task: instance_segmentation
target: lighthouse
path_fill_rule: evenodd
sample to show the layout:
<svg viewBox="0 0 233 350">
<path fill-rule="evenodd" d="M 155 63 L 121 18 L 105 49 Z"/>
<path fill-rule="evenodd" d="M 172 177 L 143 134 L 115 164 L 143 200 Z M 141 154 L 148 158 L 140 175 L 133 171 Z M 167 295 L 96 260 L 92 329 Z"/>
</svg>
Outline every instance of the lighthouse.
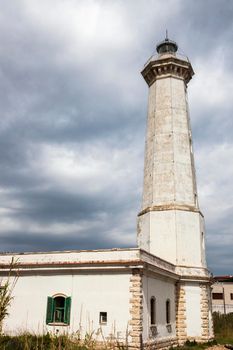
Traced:
<svg viewBox="0 0 233 350">
<path fill-rule="evenodd" d="M 149 95 L 146 142 L 142 209 L 139 214 L 138 237 L 138 243 L 141 248 L 176 265 L 191 267 L 206 268 L 205 251 L 205 244 L 204 219 L 199 207 L 198 201 L 191 132 L 187 94 L 187 86 L 194 73 L 192 66 L 188 59 L 177 54 L 178 45 L 167 38 L 157 46 L 158 57 L 149 59 L 143 70 L 142 74 L 149 87 Z"/>
<path fill-rule="evenodd" d="M 210 292 L 209 283 L 210 275 L 206 265 L 205 250 L 205 235 L 204 218 L 199 206 L 198 199 L 190 122 L 187 92 L 188 85 L 194 74 L 192 66 L 188 58 L 178 53 L 178 47 L 177 43 L 167 38 L 156 46 L 157 54 L 149 59 L 142 70 L 142 75 L 149 88 L 148 109 L 145 154 L 143 195 L 141 211 L 138 215 L 138 245 L 141 249 L 175 265 L 177 272 L 181 275 L 180 280 L 177 284 L 177 334 L 180 339 L 199 335 L 200 339 L 210 339 L 212 330 Z"/>
</svg>

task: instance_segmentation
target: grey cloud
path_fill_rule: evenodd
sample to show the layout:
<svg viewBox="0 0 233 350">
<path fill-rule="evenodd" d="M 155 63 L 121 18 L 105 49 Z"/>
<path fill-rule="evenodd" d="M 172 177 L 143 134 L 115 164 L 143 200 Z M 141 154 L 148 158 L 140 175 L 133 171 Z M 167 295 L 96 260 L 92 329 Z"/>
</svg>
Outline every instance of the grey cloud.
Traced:
<svg viewBox="0 0 233 350">
<path fill-rule="evenodd" d="M 193 128 L 192 128 L 194 140 L 194 144 L 195 144 L 199 147 L 203 146 L 210 143 L 215 144 L 222 142 L 232 142 L 232 136 L 231 131 L 233 127 L 233 121 L 231 117 L 232 114 L 231 105 L 225 106 L 224 105 L 219 108 L 208 108 L 206 107 L 201 110 L 199 109 L 196 114 L 194 110 L 191 114 L 191 119 L 193 114 L 200 120 L 196 123 L 192 122 Z"/>
<path fill-rule="evenodd" d="M 57 189 L 45 190 L 47 191 L 39 190 L 35 190 L 22 193 L 12 192 L 15 199 L 19 198 L 24 203 L 24 210 L 20 209 L 12 215 L 18 219 L 34 221 L 36 223 L 53 223 L 66 222 L 71 223 L 86 219 L 87 220 L 91 220 L 99 216 L 100 213 L 106 213 L 110 215 L 114 213 L 117 216 L 123 211 L 129 210 L 135 200 L 133 194 L 128 201 L 123 192 L 112 197 L 109 193 L 87 194 L 79 193 L 75 192 L 73 195 L 64 191 L 60 191 Z"/>
<path fill-rule="evenodd" d="M 219 246 L 213 245 L 209 245 L 207 251 L 207 259 L 208 265 L 212 272 L 216 275 L 232 275 L 232 253 L 231 249 L 226 249 L 226 247 L 225 246 L 217 245 Z"/>
<path fill-rule="evenodd" d="M 204 1 L 182 1 L 181 11 L 178 18 L 174 17 L 172 24 L 174 27 L 174 31 L 180 38 L 180 46 L 194 61 L 196 56 L 203 56 L 203 59 L 210 54 L 214 54 L 215 49 L 221 46 L 226 53 L 233 50 L 229 47 L 226 48 L 226 43 L 231 42 L 233 34 L 232 30 L 233 26 L 232 22 L 233 8 L 231 1 L 227 0 L 223 1 L 215 0 L 208 0 Z M 177 27 L 178 19 L 184 23 Z"/>
<path fill-rule="evenodd" d="M 83 250 L 90 249 L 91 246 L 94 249 L 117 248 L 132 247 L 132 245 L 126 244 L 120 244 L 116 241 L 109 237 L 109 232 L 104 231 L 96 225 L 96 228 L 89 231 L 82 232 L 82 236 L 80 238 L 80 233 L 75 232 L 72 234 L 68 233 L 68 234 L 62 236 L 54 234 L 55 235 L 49 235 L 39 231 L 36 235 L 29 232 L 26 233 L 23 231 L 10 232 L 6 235 L 2 235 L 1 241 L 4 246 L 4 252 L 18 252 L 29 251 L 27 252 L 39 251 L 70 250 L 75 249 L 79 250 Z"/>
</svg>

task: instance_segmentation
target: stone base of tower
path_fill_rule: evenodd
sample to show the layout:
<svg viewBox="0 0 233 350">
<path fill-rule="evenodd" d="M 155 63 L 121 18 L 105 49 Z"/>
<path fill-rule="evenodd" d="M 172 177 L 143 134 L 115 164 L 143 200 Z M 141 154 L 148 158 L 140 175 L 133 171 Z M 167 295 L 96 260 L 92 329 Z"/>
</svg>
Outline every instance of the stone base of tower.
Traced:
<svg viewBox="0 0 233 350">
<path fill-rule="evenodd" d="M 183 345 L 187 340 L 199 342 L 207 342 L 212 340 L 214 335 L 213 332 L 213 322 L 212 322 L 210 285 L 209 282 L 203 282 L 195 281 L 189 282 L 183 281 L 185 282 L 178 282 L 176 286 L 176 324 L 177 340 L 179 345 Z"/>
<path fill-rule="evenodd" d="M 152 272 L 144 269 L 137 276 L 133 275 L 131 279 L 132 286 L 131 289 L 134 296 L 131 300 L 132 304 L 132 321 L 129 323 L 133 325 L 132 340 L 128 345 L 128 348 L 134 350 L 149 349 L 147 350 L 167 349 L 173 347 L 184 345 L 186 341 L 195 341 L 199 343 L 204 343 L 213 340 L 213 331 L 211 310 L 210 287 L 209 281 L 183 281 L 180 279 L 176 281 L 158 274 L 153 276 Z M 174 299 L 170 299 L 172 307 L 174 304 L 174 311 L 170 312 L 174 315 L 174 323 L 172 319 L 170 324 L 161 324 L 158 322 L 154 325 L 150 326 L 150 316 L 148 325 L 147 321 L 150 311 L 150 303 L 151 295 L 155 295 L 157 301 L 168 298 L 165 295 L 169 289 L 174 291 Z M 159 314 L 158 318 L 162 316 L 161 314 L 164 310 L 164 301 L 162 300 L 162 305 L 157 305 Z M 159 295 L 159 290 L 163 290 L 163 295 Z M 153 335 L 152 329 L 157 329 Z M 169 333 L 166 332 L 170 326 Z"/>
<path fill-rule="evenodd" d="M 146 264 L 139 269 L 135 269 L 130 280 L 130 291 L 131 295 L 130 300 L 131 310 L 130 308 L 131 319 L 129 323 L 129 332 L 130 338 L 128 343 L 128 347 L 133 350 L 148 349 L 165 349 L 183 344 L 188 340 L 203 343 L 213 340 L 213 333 L 211 309 L 210 288 L 210 276 L 208 270 L 204 268 L 176 266 L 148 253 L 141 251 L 142 256 L 146 256 Z M 168 315 L 167 313 L 167 304 L 168 300 L 170 305 Z M 152 308 L 153 303 L 155 312 L 151 312 Z"/>
</svg>

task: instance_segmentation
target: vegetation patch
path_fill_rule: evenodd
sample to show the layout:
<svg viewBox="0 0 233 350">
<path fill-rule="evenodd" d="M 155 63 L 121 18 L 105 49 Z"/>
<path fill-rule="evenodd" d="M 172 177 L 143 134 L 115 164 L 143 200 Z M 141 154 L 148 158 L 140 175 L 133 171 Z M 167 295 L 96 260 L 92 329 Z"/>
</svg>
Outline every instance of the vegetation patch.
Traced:
<svg viewBox="0 0 233 350">
<path fill-rule="evenodd" d="M 39 336 L 27 333 L 26 333 L 15 336 L 0 335 L 0 350 L 97 350 L 108 350 L 112 349 L 121 350 L 126 350 L 127 346 L 119 344 L 115 339 L 107 340 L 103 338 L 101 346 L 95 341 L 94 333 L 88 334 L 81 341 L 79 333 L 72 336 L 64 335 L 57 336 L 49 333 Z M 213 319 L 215 336 L 215 340 L 205 343 L 198 343 L 195 341 L 188 341 L 183 345 L 185 346 L 174 348 L 178 350 L 204 350 L 218 344 L 233 344 L 233 313 L 224 315 L 217 313 L 213 313 Z"/>
<path fill-rule="evenodd" d="M 103 339 L 100 345 L 94 338 L 94 333 L 88 334 L 81 340 L 78 333 L 72 336 L 64 335 L 56 336 L 49 333 L 39 336 L 27 333 L 16 336 L 0 335 L 0 350 L 97 350 L 114 350 L 112 349 L 121 350 L 125 350 L 127 347 L 119 343 L 115 339 L 107 340 Z"/>
<path fill-rule="evenodd" d="M 217 343 L 222 344 L 233 344 L 233 313 L 230 313 L 226 314 L 226 315 L 214 312 L 213 315 L 214 332 Z"/>
<path fill-rule="evenodd" d="M 195 341 L 189 341 L 189 340 L 182 346 L 174 348 L 174 350 L 201 350 L 209 348 L 217 344 L 217 341 L 214 339 L 215 340 L 204 343 L 199 343 L 194 340 Z"/>
<path fill-rule="evenodd" d="M 0 336 L 0 350 L 11 350 L 92 350 L 96 347 L 93 341 L 89 341 L 83 340 L 82 342 L 77 339 L 73 339 L 72 337 L 65 336 L 54 336 L 47 333 L 47 335 L 39 336 L 26 333 L 16 336 L 10 336 L 4 335 Z"/>
</svg>

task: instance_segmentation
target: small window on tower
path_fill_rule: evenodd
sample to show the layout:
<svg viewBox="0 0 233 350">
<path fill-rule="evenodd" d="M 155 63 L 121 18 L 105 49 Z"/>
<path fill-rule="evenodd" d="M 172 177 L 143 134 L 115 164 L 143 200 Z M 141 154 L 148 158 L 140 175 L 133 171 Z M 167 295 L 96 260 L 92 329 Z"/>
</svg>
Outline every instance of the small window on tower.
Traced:
<svg viewBox="0 0 233 350">
<path fill-rule="evenodd" d="M 230 293 L 230 299 L 233 300 L 233 293 Z"/>
<path fill-rule="evenodd" d="M 150 320 L 151 325 L 155 325 L 156 323 L 156 301 L 155 297 L 152 297 L 150 300 Z"/>
<path fill-rule="evenodd" d="M 168 298 L 166 301 L 166 323 L 169 324 L 170 324 L 171 320 L 170 313 L 171 312 L 170 307 L 170 301 Z"/>
<path fill-rule="evenodd" d="M 107 324 L 107 312 L 100 312 L 99 317 L 99 324 Z"/>
</svg>

